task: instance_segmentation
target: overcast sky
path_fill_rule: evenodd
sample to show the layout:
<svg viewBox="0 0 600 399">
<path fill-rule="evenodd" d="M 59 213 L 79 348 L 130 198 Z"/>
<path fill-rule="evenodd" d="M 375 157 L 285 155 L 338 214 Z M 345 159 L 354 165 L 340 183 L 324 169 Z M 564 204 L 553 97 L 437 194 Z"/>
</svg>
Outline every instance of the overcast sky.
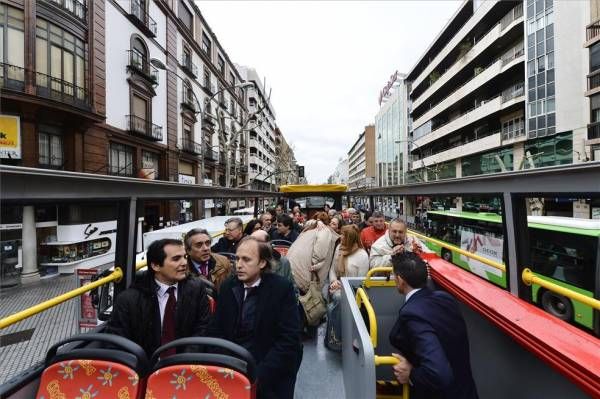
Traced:
<svg viewBox="0 0 600 399">
<path fill-rule="evenodd" d="M 211 28 L 233 62 L 255 68 L 259 75 L 266 78 L 267 88 L 272 88 L 271 101 L 276 111 L 276 121 L 287 141 L 293 145 L 298 163 L 305 166 L 308 182 L 323 183 L 334 170 L 340 157 L 345 157 L 366 124 L 372 124 L 379 108 L 378 94 L 394 71 L 408 72 L 456 10 L 460 3 L 455 1 L 420 1 L 308 2 L 200 1 L 196 2 Z"/>
</svg>

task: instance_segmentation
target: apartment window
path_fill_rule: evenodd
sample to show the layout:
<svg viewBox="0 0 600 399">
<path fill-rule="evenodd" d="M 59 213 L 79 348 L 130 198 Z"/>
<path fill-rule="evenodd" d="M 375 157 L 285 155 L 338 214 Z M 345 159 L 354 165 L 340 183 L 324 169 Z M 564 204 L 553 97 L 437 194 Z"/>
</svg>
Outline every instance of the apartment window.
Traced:
<svg viewBox="0 0 600 399">
<path fill-rule="evenodd" d="M 193 32 L 193 16 L 185 4 L 183 0 L 179 0 L 178 9 L 178 15 L 179 19 L 183 22 L 190 32 Z"/>
<path fill-rule="evenodd" d="M 234 115 L 235 115 L 235 110 L 236 112 L 235 106 L 235 102 L 233 98 L 233 97 L 230 96 L 229 106 L 231 114 Z"/>
<path fill-rule="evenodd" d="M 203 84 L 206 89 L 210 89 L 210 79 L 211 81 L 210 71 L 207 69 L 209 68 L 205 66 L 204 68 L 203 83 Z"/>
<path fill-rule="evenodd" d="M 229 80 L 230 86 L 235 86 L 236 82 L 236 81 L 235 77 L 233 73 L 230 73 L 229 76 Z"/>
<path fill-rule="evenodd" d="M 600 122 L 600 94 L 596 94 L 590 98 L 591 108 L 591 123 Z"/>
<path fill-rule="evenodd" d="M 192 62 L 192 58 L 190 49 L 186 46 L 184 46 L 183 51 L 183 62 L 185 66 L 191 66 Z"/>
<path fill-rule="evenodd" d="M 204 31 L 202 34 L 202 38 L 201 47 L 204 52 L 208 55 L 210 56 L 211 52 L 211 41 Z"/>
<path fill-rule="evenodd" d="M 542 56 L 537 58 L 537 69 L 538 73 L 543 72 L 545 69 L 545 56 Z"/>
<path fill-rule="evenodd" d="M 23 11 L 0 3 L 0 62 L 21 68 L 24 68 L 24 16 Z M 24 74 L 22 69 L 18 70 L 14 70 L 8 69 L 9 78 L 21 81 L 24 81 Z"/>
<path fill-rule="evenodd" d="M 136 93 L 132 93 L 131 99 L 132 115 L 133 115 L 145 121 L 149 120 L 148 116 L 149 112 L 148 113 L 149 104 L 148 100 Z"/>
<path fill-rule="evenodd" d="M 139 177 L 147 179 L 152 179 L 154 180 L 159 179 L 159 162 L 160 158 L 158 154 L 152 152 L 146 151 L 142 151 L 142 163 L 143 175 L 139 176 Z"/>
<path fill-rule="evenodd" d="M 517 137 L 521 136 L 525 134 L 525 128 L 524 124 L 525 124 L 523 116 L 518 116 L 518 117 L 508 120 L 502 123 L 502 134 L 503 140 L 511 139 Z"/>
<path fill-rule="evenodd" d="M 85 71 L 86 45 L 84 41 L 65 30 L 40 18 L 36 18 L 36 81 L 37 85 L 60 91 L 68 95 L 75 96 L 80 99 L 85 98 Z"/>
<path fill-rule="evenodd" d="M 189 142 L 193 141 L 193 124 L 189 121 L 184 119 L 183 124 L 183 139 Z"/>
<path fill-rule="evenodd" d="M 225 76 L 225 62 L 223 58 L 219 55 L 218 58 L 218 68 L 221 73 L 221 75 Z"/>
<path fill-rule="evenodd" d="M 114 175 L 129 176 L 133 176 L 133 148 L 122 144 L 114 143 L 110 143 L 109 166 L 109 173 Z"/>
<path fill-rule="evenodd" d="M 63 140 L 60 129 L 49 126 L 41 125 L 39 128 L 38 140 L 39 138 L 39 156 L 38 163 L 43 167 L 62 168 L 64 162 L 63 149 Z"/>
</svg>

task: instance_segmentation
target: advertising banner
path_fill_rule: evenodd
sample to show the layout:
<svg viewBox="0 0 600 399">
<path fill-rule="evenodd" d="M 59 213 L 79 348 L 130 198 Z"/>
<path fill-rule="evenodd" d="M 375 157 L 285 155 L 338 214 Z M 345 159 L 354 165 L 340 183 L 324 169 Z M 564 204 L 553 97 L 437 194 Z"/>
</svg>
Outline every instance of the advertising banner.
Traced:
<svg viewBox="0 0 600 399">
<path fill-rule="evenodd" d="M 95 328 L 97 325 L 97 313 L 95 308 L 92 303 L 90 292 L 87 292 L 80 296 L 79 299 L 78 324 L 80 329 L 87 328 Z M 93 277 L 98 274 L 98 270 L 94 269 L 76 269 L 77 286 L 81 287 L 91 282 Z"/>
<path fill-rule="evenodd" d="M 0 158 L 9 159 L 21 159 L 21 145 L 20 122 L 20 116 L 0 115 Z"/>
<path fill-rule="evenodd" d="M 461 233 L 461 249 L 497 262 L 502 263 L 503 245 L 503 239 L 496 238 L 462 230 Z M 469 267 L 472 272 L 484 278 L 488 279 L 487 272 L 500 277 L 502 276 L 502 271 L 478 261 L 461 255 L 461 260 L 468 264 Z"/>
</svg>

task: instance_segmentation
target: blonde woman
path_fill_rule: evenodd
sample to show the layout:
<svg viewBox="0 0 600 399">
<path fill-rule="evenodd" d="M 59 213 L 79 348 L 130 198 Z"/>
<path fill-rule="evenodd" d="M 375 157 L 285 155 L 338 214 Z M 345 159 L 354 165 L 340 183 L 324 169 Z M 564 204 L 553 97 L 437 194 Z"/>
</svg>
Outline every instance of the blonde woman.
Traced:
<svg viewBox="0 0 600 399">
<path fill-rule="evenodd" d="M 329 272 L 329 292 L 330 300 L 328 306 L 327 328 L 325 339 L 325 345 L 330 349 L 337 351 L 341 351 L 341 323 L 339 302 L 341 297 L 341 277 L 361 277 L 366 275 L 369 269 L 369 257 L 362 244 L 360 237 L 360 231 L 356 225 L 347 225 L 342 227 L 341 232 L 341 242 L 336 252 L 334 263 Z"/>
</svg>

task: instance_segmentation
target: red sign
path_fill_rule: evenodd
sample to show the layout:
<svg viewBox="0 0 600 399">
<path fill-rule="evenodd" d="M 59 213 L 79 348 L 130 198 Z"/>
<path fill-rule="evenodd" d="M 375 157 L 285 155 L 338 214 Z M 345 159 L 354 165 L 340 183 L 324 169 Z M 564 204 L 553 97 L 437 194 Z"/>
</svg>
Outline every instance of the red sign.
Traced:
<svg viewBox="0 0 600 399">
<path fill-rule="evenodd" d="M 398 72 L 397 70 L 391 75 L 389 80 L 385 87 L 380 91 L 379 98 L 379 104 L 381 105 L 383 98 L 387 96 L 394 83 L 398 80 Z"/>
<path fill-rule="evenodd" d="M 83 328 L 95 328 L 97 325 L 97 313 L 95 308 L 92 303 L 92 298 L 89 291 L 80 296 L 80 309 L 78 313 L 78 321 L 80 329 Z M 98 270 L 94 269 L 76 269 L 77 283 L 79 287 L 83 286 L 91 282 L 92 278 L 98 274 Z"/>
</svg>

